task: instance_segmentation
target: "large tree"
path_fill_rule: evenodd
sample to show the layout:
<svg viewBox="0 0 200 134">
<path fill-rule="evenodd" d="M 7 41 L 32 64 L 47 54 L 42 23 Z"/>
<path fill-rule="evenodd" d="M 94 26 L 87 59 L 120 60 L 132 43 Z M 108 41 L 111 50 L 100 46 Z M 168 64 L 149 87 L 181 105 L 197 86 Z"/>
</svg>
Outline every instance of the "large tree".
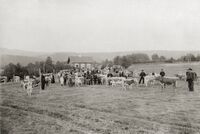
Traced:
<svg viewBox="0 0 200 134">
<path fill-rule="evenodd" d="M 152 60 L 153 61 L 157 61 L 155 62 L 160 61 L 160 59 L 158 55 L 159 54 L 154 54 L 151 56 Z"/>
<path fill-rule="evenodd" d="M 54 67 L 53 62 L 51 57 L 47 57 L 46 61 L 45 62 L 45 72 L 48 73 L 52 73 L 54 69 Z"/>
</svg>

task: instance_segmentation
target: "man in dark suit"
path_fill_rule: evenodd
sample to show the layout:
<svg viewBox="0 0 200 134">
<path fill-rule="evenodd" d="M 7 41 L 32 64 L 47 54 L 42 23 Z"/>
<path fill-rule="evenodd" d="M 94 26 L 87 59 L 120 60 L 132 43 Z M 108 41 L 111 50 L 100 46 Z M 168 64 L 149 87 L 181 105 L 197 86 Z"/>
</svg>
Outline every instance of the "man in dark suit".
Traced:
<svg viewBox="0 0 200 134">
<path fill-rule="evenodd" d="M 45 77 L 42 72 L 41 77 L 41 89 L 44 90 L 45 88 L 45 84 L 46 82 Z"/>
<path fill-rule="evenodd" d="M 186 73 L 186 80 L 188 83 L 189 92 L 190 91 L 194 91 L 194 80 L 196 80 L 197 76 L 197 75 L 194 71 L 193 72 L 191 68 L 189 68 Z"/>
<path fill-rule="evenodd" d="M 146 72 L 145 74 L 144 70 L 141 70 L 139 83 L 140 84 L 142 80 L 142 84 L 144 84 L 144 77 L 146 76 Z"/>
<path fill-rule="evenodd" d="M 165 76 L 165 73 L 163 69 L 161 69 L 160 76 L 163 77 Z"/>
</svg>

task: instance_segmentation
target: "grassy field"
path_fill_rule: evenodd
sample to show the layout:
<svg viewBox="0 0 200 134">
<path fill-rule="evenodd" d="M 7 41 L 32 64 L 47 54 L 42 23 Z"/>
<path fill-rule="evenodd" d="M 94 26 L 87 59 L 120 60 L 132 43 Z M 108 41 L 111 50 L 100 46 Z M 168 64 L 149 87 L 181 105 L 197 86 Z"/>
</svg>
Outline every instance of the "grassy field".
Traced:
<svg viewBox="0 0 200 134">
<path fill-rule="evenodd" d="M 56 84 L 50 86 L 47 90 L 40 92 L 39 88 L 35 88 L 32 97 L 28 97 L 23 89 L 18 84 L 2 85 L 0 95 L 1 103 L 0 107 L 1 115 L 1 134 L 13 133 L 14 134 L 55 134 L 57 133 L 66 134 L 70 133 L 75 134 L 93 134 L 97 133 L 110 134 L 117 134 L 115 133 L 124 134 L 156 134 L 200 134 L 200 85 L 195 83 L 195 92 L 191 93 L 188 92 L 187 85 L 184 81 L 179 81 L 178 86 L 175 90 L 170 86 L 162 91 L 160 86 L 146 87 L 135 87 L 126 91 L 124 91 L 117 87 L 113 88 L 99 85 L 93 86 L 88 86 L 77 88 L 62 87 Z"/>
</svg>

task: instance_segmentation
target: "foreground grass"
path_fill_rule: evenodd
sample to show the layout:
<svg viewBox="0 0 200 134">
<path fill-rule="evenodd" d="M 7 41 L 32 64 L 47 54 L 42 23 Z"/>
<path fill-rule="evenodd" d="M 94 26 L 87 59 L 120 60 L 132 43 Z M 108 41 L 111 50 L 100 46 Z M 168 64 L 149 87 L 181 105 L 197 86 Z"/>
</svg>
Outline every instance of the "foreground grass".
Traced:
<svg viewBox="0 0 200 134">
<path fill-rule="evenodd" d="M 64 134 L 69 133 L 81 133 L 85 134 L 102 133 L 106 134 L 113 133 L 125 134 L 142 133 L 159 133 L 179 133 L 181 134 L 200 133 L 200 92 L 196 91 L 193 93 L 189 93 L 186 87 L 186 82 L 179 82 L 178 87 L 175 91 L 172 87 L 168 87 L 162 92 L 159 86 L 153 87 L 136 87 L 127 91 L 123 91 L 119 88 L 114 88 L 103 86 L 89 86 L 78 88 L 61 87 L 58 85 L 52 85 L 46 90 L 39 93 L 39 88 L 34 89 L 33 96 L 29 98 L 19 85 L 20 84 L 8 85 L 2 85 L 0 94 L 1 100 L 0 111 L 1 109 L 1 133 L 27 134 L 32 133 L 51 134 L 62 133 Z M 200 85 L 196 85 L 195 89 L 200 89 Z"/>
</svg>

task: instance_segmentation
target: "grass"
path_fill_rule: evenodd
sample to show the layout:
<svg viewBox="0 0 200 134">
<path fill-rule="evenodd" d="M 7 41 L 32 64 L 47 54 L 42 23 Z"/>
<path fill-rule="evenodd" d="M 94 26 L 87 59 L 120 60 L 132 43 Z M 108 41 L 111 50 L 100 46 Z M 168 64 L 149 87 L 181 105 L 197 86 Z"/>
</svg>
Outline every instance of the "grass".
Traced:
<svg viewBox="0 0 200 134">
<path fill-rule="evenodd" d="M 152 134 L 156 133 L 183 134 L 200 133 L 200 93 L 198 89 L 200 89 L 200 84 L 195 84 L 195 92 L 188 92 L 187 85 L 184 81 L 179 81 L 176 90 L 169 86 L 162 92 L 160 86 L 148 87 L 135 87 L 126 91 L 121 90 L 121 88 L 114 88 L 96 85 L 97 86 L 88 86 L 77 88 L 62 87 L 56 84 L 50 86 L 47 90 L 40 92 L 39 88 L 34 89 L 33 95 L 32 97 L 28 97 L 25 92 L 20 86 L 20 84 L 2 85 L 0 94 L 1 100 L 0 111 L 1 109 L 1 133 L 29 134 L 30 133 L 53 134 L 60 133 L 67 134 L 65 133 L 79 134 L 100 133 L 107 134 L 111 133 L 128 134 L 139 133 L 144 134 L 148 133 Z"/>
</svg>

